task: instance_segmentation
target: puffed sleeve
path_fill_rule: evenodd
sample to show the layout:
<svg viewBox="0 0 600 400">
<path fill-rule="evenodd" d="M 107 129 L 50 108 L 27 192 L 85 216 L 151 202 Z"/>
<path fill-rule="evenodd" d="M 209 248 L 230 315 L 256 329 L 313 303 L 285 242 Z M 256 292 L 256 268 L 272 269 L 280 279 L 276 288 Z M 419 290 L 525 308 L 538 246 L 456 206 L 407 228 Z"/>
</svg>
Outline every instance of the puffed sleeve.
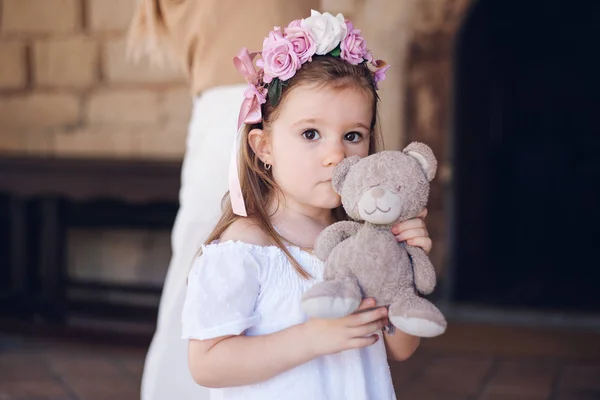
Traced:
<svg viewBox="0 0 600 400">
<path fill-rule="evenodd" d="M 202 253 L 195 261 L 189 273 L 187 290 L 182 313 L 182 338 L 187 339 L 208 339 L 228 335 L 238 335 L 260 322 L 260 316 L 256 313 L 255 308 L 260 289 L 259 277 L 261 264 L 265 262 L 257 247 L 238 242 L 227 242 L 220 244 L 214 244 L 202 247 Z"/>
</svg>

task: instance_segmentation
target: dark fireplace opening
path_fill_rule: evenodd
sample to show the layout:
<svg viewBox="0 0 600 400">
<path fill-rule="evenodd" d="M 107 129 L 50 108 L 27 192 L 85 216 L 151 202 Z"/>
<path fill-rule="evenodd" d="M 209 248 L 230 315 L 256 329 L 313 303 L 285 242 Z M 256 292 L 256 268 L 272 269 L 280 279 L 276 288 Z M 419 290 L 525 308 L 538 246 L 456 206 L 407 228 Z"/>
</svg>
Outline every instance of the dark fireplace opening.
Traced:
<svg viewBox="0 0 600 400">
<path fill-rule="evenodd" d="M 0 316 L 69 327 L 73 325 L 104 329 L 138 329 L 145 325 L 144 332 L 151 332 L 156 321 L 158 303 L 171 254 L 171 231 L 177 211 L 180 176 L 180 162 L 106 160 L 13 158 L 0 157 Z"/>
<path fill-rule="evenodd" d="M 600 57 L 596 49 L 600 31 L 600 2 L 546 0 L 528 1 L 483 0 L 475 3 L 457 37 L 456 56 L 452 161 L 455 167 L 453 194 L 452 270 L 453 278 L 451 299 L 456 302 L 558 311 L 600 312 L 600 268 L 596 248 L 600 232 Z"/>
<path fill-rule="evenodd" d="M 40 221 L 37 213 L 38 203 L 35 199 L 26 197 L 22 198 L 13 196 L 6 191 L 1 191 L 0 196 L 0 293 L 3 306 L 1 308 L 4 314 L 20 316 L 29 314 L 36 300 L 30 295 L 41 287 L 41 278 L 36 272 L 36 266 L 40 264 L 41 259 L 39 251 L 40 235 Z"/>
<path fill-rule="evenodd" d="M 9 242 L 10 244 L 10 199 L 7 195 L 1 196 L 0 194 L 0 265 L 5 266 L 0 269 L 0 291 L 5 292 L 9 290 L 9 284 L 11 276 L 11 272 L 9 268 L 11 256 Z"/>
<path fill-rule="evenodd" d="M 65 314 L 75 316 L 131 318 L 152 323 L 156 317 L 158 302 L 171 254 L 170 233 L 177 210 L 177 203 L 155 202 L 140 204 L 130 204 L 122 201 L 109 199 L 82 202 L 62 201 L 58 210 L 62 218 L 60 242 L 63 252 L 60 258 L 66 267 L 65 294 Z"/>
</svg>

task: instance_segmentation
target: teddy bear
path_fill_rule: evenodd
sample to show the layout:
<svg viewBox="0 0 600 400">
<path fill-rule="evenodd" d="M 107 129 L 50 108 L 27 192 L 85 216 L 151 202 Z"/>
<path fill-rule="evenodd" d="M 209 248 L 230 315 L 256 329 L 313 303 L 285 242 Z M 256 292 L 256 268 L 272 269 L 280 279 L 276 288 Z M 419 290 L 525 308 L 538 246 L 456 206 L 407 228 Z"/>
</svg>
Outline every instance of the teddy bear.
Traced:
<svg viewBox="0 0 600 400">
<path fill-rule="evenodd" d="M 302 297 L 302 308 L 309 317 L 324 318 L 339 318 L 355 312 L 364 297 L 374 298 L 379 306 L 388 306 L 389 321 L 395 328 L 412 335 L 422 337 L 435 337 L 445 332 L 447 323 L 443 314 L 433 303 L 418 294 L 428 295 L 434 290 L 436 283 L 435 270 L 427 254 L 421 248 L 398 242 L 390 229 L 394 224 L 416 217 L 427 204 L 431 181 L 436 174 L 437 162 L 431 149 L 423 143 L 413 141 L 403 151 L 384 151 L 362 158 L 355 156 L 346 158 L 335 167 L 332 182 L 334 190 L 340 195 L 343 208 L 352 220 L 336 222 L 325 229 L 317 238 L 314 248 L 315 256 L 324 262 L 323 281 L 315 284 Z"/>
</svg>

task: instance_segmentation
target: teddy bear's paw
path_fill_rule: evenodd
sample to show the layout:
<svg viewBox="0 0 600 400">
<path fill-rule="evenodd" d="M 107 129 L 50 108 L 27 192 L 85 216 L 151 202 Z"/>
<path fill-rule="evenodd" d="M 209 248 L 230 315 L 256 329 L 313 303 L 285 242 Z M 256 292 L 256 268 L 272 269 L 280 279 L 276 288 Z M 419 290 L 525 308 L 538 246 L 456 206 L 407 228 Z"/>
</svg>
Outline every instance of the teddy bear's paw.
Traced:
<svg viewBox="0 0 600 400">
<path fill-rule="evenodd" d="M 307 315 L 314 318 L 339 318 L 350 314 L 356 310 L 360 303 L 359 299 L 344 297 L 312 297 L 314 298 L 309 298 L 302 301 L 302 308 Z"/>
<path fill-rule="evenodd" d="M 446 326 L 422 318 L 395 316 L 390 316 L 389 318 L 392 324 L 402 331 L 411 335 L 421 337 L 433 337 L 438 336 L 445 332 Z"/>
</svg>

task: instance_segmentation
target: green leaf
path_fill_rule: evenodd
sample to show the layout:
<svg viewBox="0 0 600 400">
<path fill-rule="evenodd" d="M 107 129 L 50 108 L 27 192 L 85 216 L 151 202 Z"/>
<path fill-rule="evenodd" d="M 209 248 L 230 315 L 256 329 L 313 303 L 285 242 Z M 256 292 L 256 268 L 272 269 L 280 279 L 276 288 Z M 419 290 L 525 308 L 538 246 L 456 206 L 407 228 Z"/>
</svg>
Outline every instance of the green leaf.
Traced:
<svg viewBox="0 0 600 400">
<path fill-rule="evenodd" d="M 339 44 L 337 47 L 332 50 L 329 54 L 334 57 L 339 57 L 341 53 L 341 49 Z"/>
<path fill-rule="evenodd" d="M 268 92 L 268 96 L 270 101 L 271 106 L 275 107 L 278 103 L 281 96 L 282 90 L 282 83 L 280 79 L 278 78 L 274 78 L 276 79 L 273 79 L 269 86 Z"/>
</svg>

